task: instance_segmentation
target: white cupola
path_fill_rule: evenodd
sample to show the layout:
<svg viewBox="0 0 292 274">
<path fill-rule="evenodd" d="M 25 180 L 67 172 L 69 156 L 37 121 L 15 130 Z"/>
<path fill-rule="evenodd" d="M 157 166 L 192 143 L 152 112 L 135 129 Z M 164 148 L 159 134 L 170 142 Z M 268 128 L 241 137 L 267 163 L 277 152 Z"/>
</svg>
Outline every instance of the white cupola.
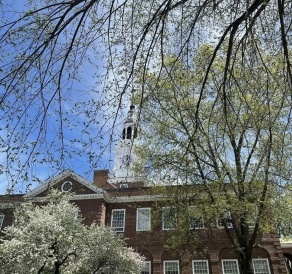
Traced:
<svg viewBox="0 0 292 274">
<path fill-rule="evenodd" d="M 138 140 L 137 117 L 137 110 L 134 105 L 131 105 L 126 119 L 122 127 L 122 133 L 120 138 L 116 146 L 115 150 L 114 161 L 113 176 L 111 179 L 111 183 L 131 182 L 135 181 L 133 171 L 131 170 L 133 162 L 136 158 L 134 151 L 134 147 L 138 144 Z"/>
</svg>

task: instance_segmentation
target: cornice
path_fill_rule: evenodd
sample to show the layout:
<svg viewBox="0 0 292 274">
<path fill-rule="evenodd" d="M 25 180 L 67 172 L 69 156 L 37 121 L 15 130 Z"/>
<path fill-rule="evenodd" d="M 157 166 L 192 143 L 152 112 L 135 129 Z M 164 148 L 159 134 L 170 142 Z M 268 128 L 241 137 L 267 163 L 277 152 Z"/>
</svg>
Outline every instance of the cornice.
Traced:
<svg viewBox="0 0 292 274">
<path fill-rule="evenodd" d="M 167 197 L 164 195 L 145 195 L 133 196 L 129 195 L 131 196 L 125 196 L 111 197 L 110 203 L 120 203 L 137 202 L 142 202 L 147 201 L 145 202 L 152 201 L 160 201 L 169 199 L 169 197 Z"/>
<path fill-rule="evenodd" d="M 103 195 L 106 193 L 101 193 L 99 194 L 86 194 L 74 195 L 70 200 L 70 201 L 79 200 L 84 200 L 99 199 L 103 199 L 108 202 L 109 200 L 106 196 L 108 195 Z M 30 199 L 31 201 L 36 202 L 43 202 L 48 200 L 48 197 L 44 196 L 46 197 L 34 197 Z"/>
<path fill-rule="evenodd" d="M 18 201 L 19 202 L 11 203 L 0 203 L 0 209 L 13 208 L 18 204 L 22 203 Z"/>
<path fill-rule="evenodd" d="M 109 179 L 109 183 L 113 184 L 113 185 L 117 183 L 133 183 L 142 181 L 143 179 L 142 177 L 138 178 L 130 177 L 130 176 L 128 177 L 113 177 Z"/>
</svg>

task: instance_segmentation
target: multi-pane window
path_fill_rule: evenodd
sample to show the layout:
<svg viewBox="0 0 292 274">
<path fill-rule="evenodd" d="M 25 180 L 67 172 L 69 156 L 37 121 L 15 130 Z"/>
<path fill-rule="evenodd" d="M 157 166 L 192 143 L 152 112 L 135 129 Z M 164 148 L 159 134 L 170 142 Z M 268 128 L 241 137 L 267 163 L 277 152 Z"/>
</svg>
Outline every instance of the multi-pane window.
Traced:
<svg viewBox="0 0 292 274">
<path fill-rule="evenodd" d="M 2 213 L 0 216 L 0 230 L 1 230 L 3 223 L 4 219 L 4 215 Z"/>
<path fill-rule="evenodd" d="M 177 274 L 181 273 L 179 271 L 179 261 L 164 261 L 164 274 Z"/>
<path fill-rule="evenodd" d="M 193 274 L 209 274 L 209 272 L 208 261 L 206 260 L 193 260 L 192 262 Z"/>
<path fill-rule="evenodd" d="M 194 207 L 195 206 L 191 206 L 188 208 L 189 212 L 189 217 L 190 225 L 190 229 L 203 229 L 204 227 L 204 221 L 203 217 L 202 212 L 199 211 L 198 208 Z"/>
<path fill-rule="evenodd" d="M 177 222 L 176 209 L 171 207 L 163 207 L 162 210 L 162 226 L 163 230 L 171 230 L 175 228 L 177 224 Z"/>
<path fill-rule="evenodd" d="M 227 228 L 231 228 L 233 227 L 232 223 L 231 214 L 229 211 L 225 213 L 223 218 L 217 220 L 218 229 L 219 228 L 224 228 L 224 223 L 226 223 Z"/>
<path fill-rule="evenodd" d="M 238 261 L 236 260 L 222 260 L 222 264 L 223 274 L 239 274 Z"/>
<path fill-rule="evenodd" d="M 253 264 L 254 272 L 256 274 L 270 274 L 270 270 L 269 266 L 268 259 L 254 259 L 252 260 Z"/>
<path fill-rule="evenodd" d="M 147 231 L 151 229 L 151 223 L 150 208 L 138 208 L 137 211 L 136 228 L 137 231 Z"/>
<path fill-rule="evenodd" d="M 114 230 L 118 232 L 122 232 L 124 231 L 125 221 L 125 209 L 115 209 L 111 211 L 113 212 L 112 213 L 111 226 L 113 229 Z"/>
<path fill-rule="evenodd" d="M 258 221 L 257 214 L 258 216 L 258 209 L 256 205 L 252 204 L 249 204 L 247 210 L 248 210 L 247 223 L 248 227 L 250 228 L 254 228 L 256 224 Z"/>
<path fill-rule="evenodd" d="M 151 261 L 145 261 L 144 264 L 145 262 L 144 266 L 141 271 L 141 274 L 151 274 Z"/>
</svg>

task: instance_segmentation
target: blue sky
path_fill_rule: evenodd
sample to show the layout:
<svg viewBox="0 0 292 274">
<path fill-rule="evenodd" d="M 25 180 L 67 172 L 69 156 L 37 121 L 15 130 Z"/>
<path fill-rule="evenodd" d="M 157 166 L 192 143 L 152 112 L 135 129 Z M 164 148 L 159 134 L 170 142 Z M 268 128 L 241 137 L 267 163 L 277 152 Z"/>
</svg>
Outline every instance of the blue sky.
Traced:
<svg viewBox="0 0 292 274">
<path fill-rule="evenodd" d="M 58 104 L 53 102 L 47 112 L 45 122 L 46 134 L 41 133 L 40 141 L 45 141 L 37 148 L 37 161 L 31 161 L 28 168 L 21 172 L 22 176 L 27 172 L 28 180 L 22 180 L 16 176 L 20 172 L 16 171 L 27 161 L 30 148 L 26 150 L 18 149 L 19 145 L 16 145 L 15 161 L 10 159 L 10 172 L 0 174 L 0 194 L 4 192 L 13 185 L 14 193 L 22 193 L 36 186 L 40 183 L 32 178 L 36 178 L 40 181 L 44 181 L 65 169 L 71 169 L 88 180 L 92 180 L 94 169 L 113 169 L 114 145 L 121 132 L 121 124 L 127 111 L 120 111 L 116 123 L 116 127 L 112 131 L 112 126 L 118 107 L 102 92 L 104 85 L 99 79 L 99 75 L 105 74 L 102 57 L 89 50 L 87 57 L 89 61 L 84 60 L 75 80 L 64 83 L 62 87 L 63 100 L 62 101 L 64 146 L 67 151 L 64 155 L 63 161 L 59 160 L 62 153 L 58 150 L 60 146 L 60 139 L 58 135 L 58 130 L 60 126 L 60 120 L 58 116 Z M 11 96 L 11 108 L 0 111 L 0 135 L 5 141 L 13 128 L 13 134 L 18 134 L 21 139 L 21 126 L 16 118 L 18 114 L 16 98 Z M 20 120 L 28 125 L 29 121 L 36 121 L 41 114 L 40 109 L 41 99 L 37 98 L 28 108 L 27 115 Z M 39 133 L 36 125 L 22 141 L 24 146 L 33 146 Z M 8 146 L 3 145 L 0 160 L 3 172 L 7 166 L 7 156 L 5 152 Z M 15 1 L 14 7 L 19 11 L 23 9 L 23 1 Z M 9 20 L 18 16 L 12 13 L 6 13 Z M 15 119 L 9 119 L 4 117 L 5 110 L 10 116 L 14 115 Z M 49 100 L 50 92 L 48 91 L 44 96 L 45 102 Z M 129 104 L 126 97 L 123 107 L 127 110 Z M 111 82 L 113 74 L 109 72 L 107 84 Z M 28 105 L 30 99 L 24 96 L 24 105 Z M 0 86 L 0 94 L 5 93 L 4 89 Z M 108 139 L 113 132 L 112 140 Z M 92 144 L 87 146 L 91 139 Z"/>
</svg>

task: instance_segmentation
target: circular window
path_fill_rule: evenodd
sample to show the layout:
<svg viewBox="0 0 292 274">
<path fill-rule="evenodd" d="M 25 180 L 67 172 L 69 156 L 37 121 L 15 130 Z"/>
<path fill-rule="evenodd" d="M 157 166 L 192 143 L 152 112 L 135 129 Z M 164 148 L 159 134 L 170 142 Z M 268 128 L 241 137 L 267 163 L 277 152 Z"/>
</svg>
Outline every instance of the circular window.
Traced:
<svg viewBox="0 0 292 274">
<path fill-rule="evenodd" d="M 64 182 L 61 188 L 62 191 L 65 192 L 69 192 L 72 188 L 73 184 L 71 183 L 73 182 L 68 181 Z"/>
</svg>

